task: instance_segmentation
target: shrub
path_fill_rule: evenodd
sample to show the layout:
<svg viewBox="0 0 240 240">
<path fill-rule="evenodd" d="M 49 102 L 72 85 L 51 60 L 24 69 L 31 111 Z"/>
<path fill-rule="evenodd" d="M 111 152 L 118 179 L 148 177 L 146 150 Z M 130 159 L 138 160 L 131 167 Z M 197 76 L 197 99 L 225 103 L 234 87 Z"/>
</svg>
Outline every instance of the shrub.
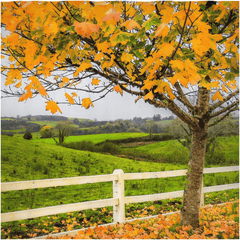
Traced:
<svg viewBox="0 0 240 240">
<path fill-rule="evenodd" d="M 24 134 L 23 138 L 28 140 L 32 139 L 32 135 L 30 131 L 28 131 Z"/>
<path fill-rule="evenodd" d="M 136 132 L 140 133 L 143 132 L 139 129 L 134 127 L 129 127 L 131 128 L 128 128 L 127 132 Z"/>
<path fill-rule="evenodd" d="M 52 127 L 48 126 L 44 126 L 40 131 L 41 137 L 44 138 L 50 138 L 54 136 L 54 129 Z"/>
<path fill-rule="evenodd" d="M 101 145 L 100 146 L 100 151 L 103 152 L 114 153 L 118 153 L 120 151 L 119 146 L 113 143 L 109 142 L 105 142 Z"/>
</svg>

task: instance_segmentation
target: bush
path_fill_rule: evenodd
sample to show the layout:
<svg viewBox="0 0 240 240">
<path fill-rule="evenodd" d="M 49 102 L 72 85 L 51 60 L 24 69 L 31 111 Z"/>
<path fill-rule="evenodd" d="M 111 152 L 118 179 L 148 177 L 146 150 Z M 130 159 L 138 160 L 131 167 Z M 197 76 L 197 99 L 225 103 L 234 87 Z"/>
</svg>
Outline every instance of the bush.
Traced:
<svg viewBox="0 0 240 240">
<path fill-rule="evenodd" d="M 127 132 L 136 132 L 140 133 L 143 132 L 139 129 L 134 127 L 129 127 L 131 128 L 128 128 Z"/>
<path fill-rule="evenodd" d="M 48 126 L 43 126 L 45 127 L 42 127 L 41 131 L 40 129 L 41 138 L 50 138 L 54 136 L 54 129 L 52 127 Z"/>
<path fill-rule="evenodd" d="M 107 153 L 105 152 L 112 153 L 118 153 L 119 151 L 119 146 L 113 143 L 109 142 L 102 142 L 99 146 L 98 144 L 96 145 L 91 141 L 79 141 L 81 142 L 77 142 L 63 143 L 63 146 L 69 148 L 80 150 L 96 152 Z"/>
<path fill-rule="evenodd" d="M 118 153 L 120 151 L 119 146 L 113 143 L 109 142 L 104 142 L 103 144 L 98 147 L 100 147 L 99 151 L 100 149 L 100 152 L 104 152 L 107 153 L 105 152 L 112 153 Z"/>
<path fill-rule="evenodd" d="M 32 135 L 30 131 L 28 131 L 24 134 L 23 138 L 28 140 L 32 139 Z"/>
</svg>

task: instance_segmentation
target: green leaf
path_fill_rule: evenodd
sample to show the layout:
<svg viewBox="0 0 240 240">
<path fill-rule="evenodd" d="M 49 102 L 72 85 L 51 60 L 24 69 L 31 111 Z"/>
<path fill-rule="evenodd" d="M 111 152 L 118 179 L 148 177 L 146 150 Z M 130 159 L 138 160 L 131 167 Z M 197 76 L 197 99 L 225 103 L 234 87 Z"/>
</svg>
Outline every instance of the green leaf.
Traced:
<svg viewBox="0 0 240 240">
<path fill-rule="evenodd" d="M 143 15 L 142 14 L 138 14 L 134 19 L 137 23 L 138 22 L 139 25 L 142 25 L 143 19 Z"/>
<path fill-rule="evenodd" d="M 134 52 L 137 57 L 141 59 L 144 59 L 144 55 L 141 53 L 137 51 Z"/>
<path fill-rule="evenodd" d="M 235 74 L 231 72 L 228 72 L 228 74 L 227 72 L 225 76 L 226 80 L 234 80 L 235 78 Z"/>
<path fill-rule="evenodd" d="M 147 52 L 151 50 L 153 46 L 151 45 L 147 45 L 145 48 L 146 53 Z"/>
</svg>

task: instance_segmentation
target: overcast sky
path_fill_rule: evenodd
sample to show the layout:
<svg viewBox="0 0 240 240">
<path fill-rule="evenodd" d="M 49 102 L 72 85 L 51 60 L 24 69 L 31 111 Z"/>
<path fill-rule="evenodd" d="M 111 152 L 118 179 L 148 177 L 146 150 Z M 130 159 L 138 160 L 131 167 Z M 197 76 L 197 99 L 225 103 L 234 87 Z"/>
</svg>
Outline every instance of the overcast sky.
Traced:
<svg viewBox="0 0 240 240">
<path fill-rule="evenodd" d="M 171 111 L 154 107 L 140 99 L 135 105 L 135 100 L 137 97 L 123 92 L 123 96 L 114 92 L 109 94 L 105 98 L 93 103 L 95 107 L 90 107 L 88 110 L 81 106 L 65 105 L 59 105 L 63 114 L 58 113 L 54 114 L 68 117 L 81 118 L 93 119 L 102 120 L 115 120 L 120 118 L 123 119 L 131 119 L 135 117 L 152 117 L 156 114 L 159 114 L 163 117 L 169 116 L 172 114 Z M 18 115 L 22 116 L 29 115 L 52 115 L 50 112 L 45 110 L 45 99 L 39 96 L 38 97 L 22 102 L 18 102 L 18 98 L 5 98 L 1 99 L 1 116 L 15 117 Z M 0 76 L 2 77 L 1 82 L 2 82 L 1 87 L 3 87 L 4 77 Z"/>
</svg>

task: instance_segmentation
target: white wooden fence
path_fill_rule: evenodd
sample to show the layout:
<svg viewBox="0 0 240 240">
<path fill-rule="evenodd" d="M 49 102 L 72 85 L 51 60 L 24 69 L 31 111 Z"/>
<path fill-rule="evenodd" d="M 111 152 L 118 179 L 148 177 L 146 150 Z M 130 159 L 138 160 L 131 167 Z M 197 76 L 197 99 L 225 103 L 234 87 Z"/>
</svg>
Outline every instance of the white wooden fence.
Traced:
<svg viewBox="0 0 240 240">
<path fill-rule="evenodd" d="M 121 223 L 125 222 L 125 204 L 129 203 L 133 203 L 159 200 L 179 197 L 183 197 L 183 190 L 179 191 L 155 194 L 147 195 L 124 197 L 124 181 L 129 180 L 174 177 L 186 175 L 187 170 L 166 171 L 160 172 L 129 173 L 124 173 L 122 169 L 114 170 L 113 174 L 77 177 L 52 179 L 11 182 L 7 182 L 1 183 L 1 191 L 3 192 L 28 189 L 41 188 L 81 184 L 113 181 L 113 198 L 101 200 L 76 203 L 42 208 L 19 211 L 4 213 L 1 214 L 1 222 L 7 222 L 44 216 L 89 209 L 96 208 L 100 208 L 108 206 L 113 206 L 113 222 L 117 222 Z M 203 188 L 201 200 L 202 207 L 204 203 L 204 193 L 211 192 L 228 190 L 229 189 L 235 189 L 239 188 L 239 183 L 232 183 L 234 184 L 229 184 L 206 187 Z M 206 168 L 204 170 L 204 174 L 211 173 L 239 171 L 239 166 L 232 166 L 230 167 Z"/>
</svg>

